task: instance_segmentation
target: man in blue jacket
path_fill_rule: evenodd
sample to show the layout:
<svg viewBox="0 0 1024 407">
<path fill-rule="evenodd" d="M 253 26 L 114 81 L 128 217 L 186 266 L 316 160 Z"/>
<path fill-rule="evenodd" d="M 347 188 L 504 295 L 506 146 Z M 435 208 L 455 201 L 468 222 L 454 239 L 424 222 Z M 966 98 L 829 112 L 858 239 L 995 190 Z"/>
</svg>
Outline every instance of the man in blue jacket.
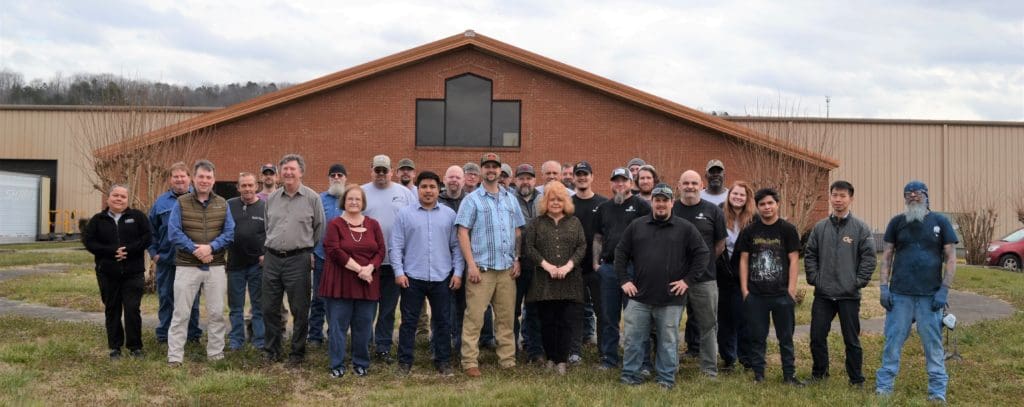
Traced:
<svg viewBox="0 0 1024 407">
<path fill-rule="evenodd" d="M 148 216 L 152 231 L 152 242 L 148 249 L 149 255 L 156 264 L 156 288 L 159 303 L 158 314 L 159 321 L 155 331 L 157 342 L 166 343 L 174 306 L 174 295 L 173 286 L 176 272 L 175 261 L 176 250 L 168 235 L 168 222 L 172 209 L 178 205 L 177 198 L 191 191 L 191 182 L 190 171 L 187 165 L 181 161 L 171 165 L 168 170 L 170 187 L 168 191 L 158 197 L 154 203 Z M 197 294 L 192 306 L 191 316 L 188 326 L 187 337 L 189 342 L 198 342 L 203 333 L 198 324 L 199 320 L 199 295 Z"/>
</svg>

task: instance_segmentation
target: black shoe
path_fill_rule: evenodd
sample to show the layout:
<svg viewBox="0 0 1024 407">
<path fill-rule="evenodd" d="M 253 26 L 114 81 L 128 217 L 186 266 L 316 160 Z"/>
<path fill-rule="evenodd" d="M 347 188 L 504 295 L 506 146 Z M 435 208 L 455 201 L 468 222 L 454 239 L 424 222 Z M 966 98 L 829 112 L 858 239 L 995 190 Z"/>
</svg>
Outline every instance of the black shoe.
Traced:
<svg viewBox="0 0 1024 407">
<path fill-rule="evenodd" d="M 783 378 L 783 383 L 786 384 L 791 385 L 795 387 L 802 387 L 806 386 L 806 382 L 796 378 L 795 376 L 791 376 Z"/>
<path fill-rule="evenodd" d="M 121 358 L 122 354 L 120 349 L 111 349 L 109 352 L 109 358 L 112 360 L 118 360 Z"/>
<path fill-rule="evenodd" d="M 192 338 L 188 338 L 186 344 L 191 344 L 196 345 L 200 343 L 201 337 L 190 337 Z"/>
<path fill-rule="evenodd" d="M 816 374 L 812 374 L 812 375 L 809 381 L 811 383 L 823 382 L 824 381 L 829 377 L 829 374 L 825 373 L 826 374 L 819 374 L 821 375 Z"/>
<path fill-rule="evenodd" d="M 286 363 L 286 367 L 289 368 L 299 368 L 304 362 L 304 358 L 300 356 L 291 355 L 288 359 Z"/>
<path fill-rule="evenodd" d="M 368 372 L 367 369 L 359 366 L 355 366 L 353 369 L 354 374 L 359 377 L 363 377 L 367 376 Z"/>
<path fill-rule="evenodd" d="M 144 357 L 144 354 L 142 349 L 132 349 L 134 350 L 130 350 L 129 355 L 133 358 L 140 359 Z"/>
<path fill-rule="evenodd" d="M 492 339 L 493 340 L 481 341 L 479 345 L 482 348 L 487 349 L 493 351 L 497 349 L 498 345 L 497 346 L 497 341 Z"/>
<path fill-rule="evenodd" d="M 641 380 L 634 379 L 623 377 L 620 378 L 620 383 L 631 386 L 637 386 L 643 383 Z"/>
<path fill-rule="evenodd" d="M 454 372 L 450 365 L 445 363 L 435 366 L 440 376 L 445 377 L 454 377 Z"/>
<path fill-rule="evenodd" d="M 754 376 L 754 382 L 757 383 L 762 383 L 765 381 L 765 377 L 763 373 L 755 373 Z"/>
<path fill-rule="evenodd" d="M 274 353 L 270 352 L 264 351 L 262 355 L 262 359 L 265 364 L 273 364 L 280 361 L 280 356 Z"/>
<path fill-rule="evenodd" d="M 339 379 L 343 377 L 346 371 L 342 368 L 338 368 L 336 369 L 331 369 L 329 372 L 329 376 L 332 378 Z"/>
<path fill-rule="evenodd" d="M 730 374 L 735 372 L 735 364 L 726 364 L 719 368 L 719 372 L 723 374 Z"/>
<path fill-rule="evenodd" d="M 394 363 L 394 360 L 391 355 L 390 352 L 376 352 L 375 355 L 375 359 L 386 364 L 390 364 Z"/>
<path fill-rule="evenodd" d="M 403 363 L 399 363 L 396 373 L 400 376 L 407 376 L 411 374 L 411 365 Z"/>
</svg>

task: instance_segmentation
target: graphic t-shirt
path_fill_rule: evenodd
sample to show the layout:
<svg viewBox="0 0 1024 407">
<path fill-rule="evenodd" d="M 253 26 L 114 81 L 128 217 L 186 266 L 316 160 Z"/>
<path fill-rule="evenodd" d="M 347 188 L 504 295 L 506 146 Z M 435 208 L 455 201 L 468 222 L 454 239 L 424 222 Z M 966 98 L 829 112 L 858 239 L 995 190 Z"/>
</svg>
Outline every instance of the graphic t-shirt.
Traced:
<svg viewBox="0 0 1024 407">
<path fill-rule="evenodd" d="M 766 225 L 759 220 L 753 223 L 742 231 L 737 240 L 735 248 L 736 253 L 748 252 L 748 289 L 751 294 L 770 296 L 788 294 L 789 272 L 790 263 L 788 253 L 800 251 L 800 238 L 794 225 L 780 219 L 770 225 Z"/>
<path fill-rule="evenodd" d="M 711 257 L 715 259 L 715 243 L 726 238 L 727 234 L 723 211 L 716 205 L 702 198 L 696 205 L 687 206 L 677 199 L 673 205 L 672 215 L 679 217 L 692 223 L 699 231 L 705 244 L 711 252 Z M 708 271 L 697 278 L 697 282 L 716 280 L 717 270 L 716 261 L 709 261 Z"/>
<path fill-rule="evenodd" d="M 597 207 L 593 221 L 594 233 L 602 235 L 604 240 L 601 255 L 602 262 L 611 264 L 614 260 L 614 253 L 624 230 L 633 220 L 651 214 L 651 206 L 637 195 L 632 195 L 621 204 L 617 204 L 612 200 L 608 200 Z"/>
<path fill-rule="evenodd" d="M 930 211 L 921 222 L 907 222 L 904 215 L 898 215 L 891 220 L 884 235 L 884 242 L 894 244 L 894 255 L 890 285 L 890 290 L 895 293 L 906 295 L 932 295 L 941 287 L 944 252 L 942 247 L 946 244 L 956 244 L 958 239 L 950 222 L 945 216 Z"/>
</svg>

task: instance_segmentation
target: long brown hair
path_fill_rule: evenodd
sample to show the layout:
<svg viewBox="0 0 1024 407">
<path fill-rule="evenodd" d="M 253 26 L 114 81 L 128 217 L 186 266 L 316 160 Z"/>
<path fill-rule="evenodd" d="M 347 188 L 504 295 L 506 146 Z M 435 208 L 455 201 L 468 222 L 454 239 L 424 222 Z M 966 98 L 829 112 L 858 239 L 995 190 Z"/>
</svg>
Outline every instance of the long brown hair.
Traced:
<svg viewBox="0 0 1024 407">
<path fill-rule="evenodd" d="M 740 230 L 752 222 L 755 214 L 755 208 L 753 196 L 754 192 L 749 184 L 743 181 L 737 181 L 728 189 L 726 199 L 723 206 L 727 228 L 732 229 L 738 222 Z M 731 205 L 729 198 L 732 191 L 737 188 L 743 188 L 747 197 L 745 204 L 742 208 L 736 208 Z"/>
</svg>

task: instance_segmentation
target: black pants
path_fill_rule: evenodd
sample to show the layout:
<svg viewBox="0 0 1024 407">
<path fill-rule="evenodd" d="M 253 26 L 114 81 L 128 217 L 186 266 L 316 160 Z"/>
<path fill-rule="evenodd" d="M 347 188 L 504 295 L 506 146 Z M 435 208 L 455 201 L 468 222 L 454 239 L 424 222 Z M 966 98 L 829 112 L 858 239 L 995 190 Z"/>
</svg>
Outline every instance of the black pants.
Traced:
<svg viewBox="0 0 1024 407">
<path fill-rule="evenodd" d="M 524 302 L 534 276 L 535 268 L 533 263 L 526 259 L 521 259 L 521 274 L 516 280 L 516 296 L 514 322 L 513 330 L 516 343 L 522 342 L 522 347 L 529 358 L 540 356 L 543 352 L 543 346 L 541 323 L 535 303 Z"/>
<path fill-rule="evenodd" d="M 548 360 L 557 363 L 566 363 L 578 329 L 575 325 L 581 324 L 582 304 L 568 300 L 553 300 L 535 302 L 541 324 L 541 333 L 544 351 Z"/>
<path fill-rule="evenodd" d="M 686 353 L 692 355 L 699 355 L 700 347 L 700 339 L 701 335 L 694 312 L 692 305 L 688 302 L 685 310 L 687 317 L 684 330 L 684 338 L 686 345 Z"/>
<path fill-rule="evenodd" d="M 279 257 L 267 252 L 265 258 L 262 285 L 262 304 L 265 328 L 265 350 L 275 358 L 281 355 L 284 326 L 282 319 L 275 317 L 282 314 L 281 307 L 284 294 L 286 291 L 293 320 L 290 357 L 301 359 L 305 356 L 306 337 L 308 333 L 308 328 L 311 286 L 311 261 L 308 253 L 302 253 L 288 257 Z"/>
<path fill-rule="evenodd" d="M 850 383 L 854 384 L 863 383 L 865 379 L 862 374 L 862 364 L 863 352 L 859 340 L 860 328 L 859 317 L 860 299 L 834 300 L 816 296 L 812 304 L 811 314 L 810 345 L 813 361 L 812 375 L 819 377 L 827 375 L 829 370 L 829 358 L 827 341 L 833 319 L 838 314 L 845 347 L 845 366 Z"/>
<path fill-rule="evenodd" d="M 130 350 L 142 350 L 140 304 L 143 293 L 144 281 L 144 273 L 135 273 L 128 275 L 111 275 L 97 272 L 97 279 L 104 308 L 108 348 L 112 350 L 118 350 L 124 345 Z M 122 314 L 124 319 L 124 323 L 122 327 Z"/>
<path fill-rule="evenodd" d="M 738 359 L 743 366 L 749 366 L 749 346 L 746 337 L 741 333 L 746 324 L 743 320 L 742 295 L 738 286 L 719 283 L 718 326 L 717 336 L 719 352 L 725 366 L 733 366 Z"/>
<path fill-rule="evenodd" d="M 594 314 L 597 318 L 597 328 L 594 333 L 598 336 L 598 343 L 600 343 L 600 338 L 602 335 L 602 321 L 600 317 L 602 312 L 600 297 L 601 293 L 601 277 L 597 272 L 583 273 L 584 285 L 584 303 L 589 304 L 593 306 Z M 583 310 L 582 307 L 580 317 L 581 323 L 576 325 L 579 329 L 572 334 L 574 338 L 570 354 L 583 356 L 582 347 L 582 343 L 584 339 L 585 324 L 589 324 L 591 321 L 583 321 Z"/>
<path fill-rule="evenodd" d="M 793 341 L 793 336 L 795 325 L 795 302 L 788 294 L 775 296 L 762 296 L 750 293 L 745 300 L 744 305 L 749 332 L 749 340 L 751 344 L 751 367 L 755 373 L 764 375 L 765 363 L 766 342 L 769 331 L 769 321 L 773 322 L 779 346 L 780 355 L 784 377 L 791 377 L 795 375 L 795 357 Z"/>
</svg>

